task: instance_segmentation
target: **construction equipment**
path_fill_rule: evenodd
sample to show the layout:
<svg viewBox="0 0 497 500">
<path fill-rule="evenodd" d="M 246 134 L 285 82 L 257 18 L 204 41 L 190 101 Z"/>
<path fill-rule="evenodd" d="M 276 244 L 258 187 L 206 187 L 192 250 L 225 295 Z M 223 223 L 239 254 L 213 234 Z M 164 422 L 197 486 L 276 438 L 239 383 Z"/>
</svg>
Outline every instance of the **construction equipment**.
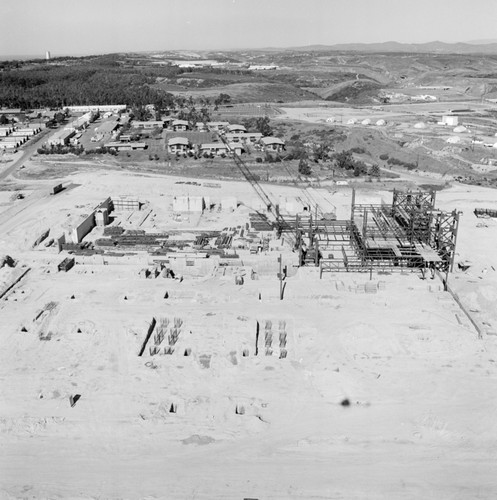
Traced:
<svg viewBox="0 0 497 500">
<path fill-rule="evenodd" d="M 278 205 L 272 201 L 268 194 L 267 194 L 259 183 L 257 177 L 253 174 L 245 163 L 235 151 L 231 147 L 223 135 L 217 134 L 222 143 L 226 146 L 228 150 L 231 154 L 237 167 L 241 171 L 245 178 L 251 185 L 267 209 L 273 216 L 275 220 L 278 233 L 280 233 L 285 224 L 285 222 L 281 216 L 278 209 Z"/>
</svg>

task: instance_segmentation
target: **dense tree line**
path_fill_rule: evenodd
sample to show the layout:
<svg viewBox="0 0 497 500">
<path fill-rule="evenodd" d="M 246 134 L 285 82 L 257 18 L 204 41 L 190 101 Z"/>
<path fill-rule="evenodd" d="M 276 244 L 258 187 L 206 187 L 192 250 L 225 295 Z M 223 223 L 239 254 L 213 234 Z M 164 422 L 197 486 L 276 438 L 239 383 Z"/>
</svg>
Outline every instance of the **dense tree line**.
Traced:
<svg viewBox="0 0 497 500">
<path fill-rule="evenodd" d="M 173 103 L 173 95 L 151 87 L 157 79 L 154 75 L 128 68 L 121 67 L 111 60 L 103 61 L 99 60 L 75 65 L 51 65 L 8 69 L 0 72 L 0 106 L 27 109 L 44 107 L 59 108 L 72 105 L 107 104 L 126 104 L 130 106 L 143 106 L 147 104 L 154 104 L 158 109 L 170 107 Z"/>
</svg>

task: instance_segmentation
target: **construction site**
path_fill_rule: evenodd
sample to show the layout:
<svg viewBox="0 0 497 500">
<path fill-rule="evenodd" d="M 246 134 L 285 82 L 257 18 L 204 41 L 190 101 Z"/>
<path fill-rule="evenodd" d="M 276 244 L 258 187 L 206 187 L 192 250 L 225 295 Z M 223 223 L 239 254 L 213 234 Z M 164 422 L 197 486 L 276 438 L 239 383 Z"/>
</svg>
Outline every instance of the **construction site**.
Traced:
<svg viewBox="0 0 497 500">
<path fill-rule="evenodd" d="M 492 239 L 482 235 L 497 230 L 492 220 L 474 217 L 468 207 L 477 206 L 479 217 L 491 205 L 492 193 L 483 189 L 476 196 L 460 187 L 435 193 L 421 189 L 381 191 L 324 185 L 315 187 L 265 184 L 257 180 L 239 157 L 233 156 L 246 181 L 236 182 L 113 172 L 76 173 L 56 181 L 34 181 L 22 188 L 22 198 L 5 198 L 0 207 L 1 246 L 0 295 L 2 406 L 1 419 L 3 490 L 14 499 L 25 494 L 17 474 L 28 471 L 35 498 L 256 498 L 381 497 L 387 489 L 394 498 L 411 498 L 437 491 L 437 498 L 455 498 L 464 487 L 492 491 L 493 443 L 488 441 L 488 429 L 495 424 L 486 417 L 497 377 L 494 316 L 486 302 L 497 284 L 491 271 Z M 475 463 L 471 475 L 450 476 L 462 461 Z M 442 458 L 436 450 L 440 443 L 455 451 Z M 414 472 L 427 483 L 404 483 Z M 476 241 L 486 263 L 474 260 Z M 266 471 L 278 463 L 278 482 Z M 368 478 L 355 482 L 357 464 Z"/>
</svg>

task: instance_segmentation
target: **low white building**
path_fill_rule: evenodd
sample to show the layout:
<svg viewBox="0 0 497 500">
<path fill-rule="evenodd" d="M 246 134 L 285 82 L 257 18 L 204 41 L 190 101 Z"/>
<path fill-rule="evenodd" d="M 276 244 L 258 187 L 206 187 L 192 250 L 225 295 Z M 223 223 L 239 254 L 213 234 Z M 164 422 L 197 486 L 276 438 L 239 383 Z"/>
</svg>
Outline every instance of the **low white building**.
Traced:
<svg viewBox="0 0 497 500">
<path fill-rule="evenodd" d="M 453 127 L 457 126 L 459 123 L 458 119 L 460 118 L 458 116 L 448 115 L 444 115 L 446 116 L 442 116 L 442 124 L 445 125 Z"/>
<path fill-rule="evenodd" d="M 72 137 L 76 134 L 74 130 L 69 130 L 63 129 L 56 132 L 47 140 L 47 144 L 51 146 L 60 145 L 67 145 Z"/>
<path fill-rule="evenodd" d="M 225 137 L 228 142 L 238 143 L 239 142 L 246 144 L 250 144 L 250 143 L 254 144 L 258 142 L 263 137 L 261 133 L 257 132 L 231 132 L 225 134 Z"/>
<path fill-rule="evenodd" d="M 158 121 L 133 121 L 132 123 L 133 127 L 147 129 L 152 129 L 156 128 L 163 129 L 164 127 L 164 121 L 160 120 L 156 120 Z"/>
<path fill-rule="evenodd" d="M 92 111 L 95 112 L 113 112 L 115 113 L 121 111 L 125 111 L 127 107 L 126 105 L 85 105 L 83 106 L 67 106 L 63 108 L 71 112 L 79 113 L 80 112 L 84 113 Z"/>
<path fill-rule="evenodd" d="M 207 153 L 210 154 L 219 155 L 228 153 L 228 148 L 225 144 L 221 143 L 206 143 L 200 145 L 199 150 L 201 154 Z"/>
<path fill-rule="evenodd" d="M 104 147 L 109 148 L 113 148 L 117 150 L 127 151 L 134 150 L 143 150 L 147 148 L 147 144 L 143 142 L 121 142 L 115 141 L 104 144 Z"/>
</svg>

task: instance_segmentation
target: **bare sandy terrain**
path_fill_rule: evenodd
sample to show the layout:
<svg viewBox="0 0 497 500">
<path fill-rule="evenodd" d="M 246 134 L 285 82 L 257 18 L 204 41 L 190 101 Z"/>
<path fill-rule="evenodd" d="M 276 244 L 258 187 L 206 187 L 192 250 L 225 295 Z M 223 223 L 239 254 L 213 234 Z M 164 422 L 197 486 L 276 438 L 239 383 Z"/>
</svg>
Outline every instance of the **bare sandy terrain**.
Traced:
<svg viewBox="0 0 497 500">
<path fill-rule="evenodd" d="M 456 260 L 471 265 L 465 272 L 458 269 L 448 279 L 482 334 L 480 334 L 438 279 L 422 281 L 417 272 L 391 274 L 345 273 L 320 275 L 315 267 L 296 268 L 296 254 L 273 238 L 269 251 L 255 256 L 241 249 L 238 265 L 224 267 L 215 262 L 180 268 L 184 280 L 142 278 L 138 272 L 153 261 L 144 251 L 119 259 L 77 256 L 75 268 L 58 274 L 56 266 L 65 256 L 52 247 L 32 246 L 41 231 L 50 227 L 50 237 L 60 235 L 107 197 L 134 193 L 151 213 L 140 228 L 152 232 L 209 230 L 244 224 L 258 200 L 248 184 L 232 182 L 181 184 L 175 178 L 106 172 L 71 175 L 63 181 L 74 187 L 50 197 L 47 183 L 31 182 L 32 193 L 0 213 L 0 249 L 30 271 L 0 302 L 0 495 L 4 498 L 125 499 L 244 498 L 445 499 L 492 498 L 497 487 L 496 424 L 497 357 L 496 332 L 497 263 L 494 250 L 497 239 L 497 222 L 474 217 L 474 207 L 495 207 L 495 190 L 459 186 L 437 193 L 437 207 L 463 211 Z M 216 205 L 226 196 L 235 196 L 241 205 L 234 211 L 216 210 L 175 218 L 171 207 L 174 195 L 207 196 Z M 172 354 L 151 356 L 148 348 L 138 356 L 153 318 L 166 320 L 181 330 Z M 326 209 L 336 208 L 338 218 L 349 217 L 351 189 L 312 189 L 311 194 Z M 278 300 L 277 258 L 281 253 L 289 271 L 283 300 Z M 290 199 L 304 195 L 293 187 L 268 186 L 271 198 Z M 360 202 L 390 201 L 392 195 L 385 191 L 359 191 Z M 11 279 L 12 268 L 1 268 L 0 284 Z M 87 239 L 102 237 L 102 229 L 97 227 Z M 235 285 L 235 276 L 244 275 L 244 285 Z M 265 353 L 270 332 L 272 354 Z M 261 331 L 255 356 L 257 323 Z M 135 213 L 130 220 L 142 220 L 143 214 Z M 81 395 L 71 408 L 70 396 Z"/>
</svg>

